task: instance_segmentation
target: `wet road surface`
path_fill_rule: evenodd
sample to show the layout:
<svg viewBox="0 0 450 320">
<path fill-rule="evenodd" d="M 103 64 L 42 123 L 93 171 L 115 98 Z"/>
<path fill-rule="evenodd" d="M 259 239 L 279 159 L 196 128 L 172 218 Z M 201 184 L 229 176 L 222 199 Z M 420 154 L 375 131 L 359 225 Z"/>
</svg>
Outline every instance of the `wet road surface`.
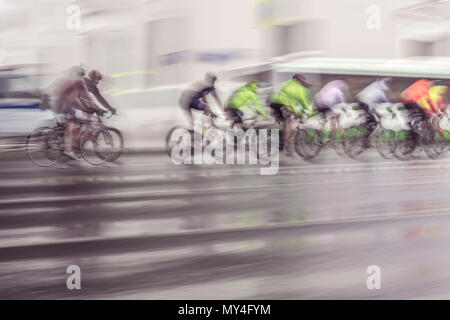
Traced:
<svg viewBox="0 0 450 320">
<path fill-rule="evenodd" d="M 256 166 L 176 166 L 163 154 L 124 155 L 118 163 L 95 168 L 85 163 L 61 164 L 54 168 L 38 168 L 26 160 L 0 159 L 0 298 L 5 299 L 105 299 L 313 299 L 450 298 L 450 202 L 447 191 L 450 186 L 450 158 L 433 161 L 420 156 L 408 162 L 382 159 L 371 151 L 360 161 L 339 158 L 332 150 L 324 152 L 315 163 L 281 157 L 279 174 L 272 176 L 261 176 Z M 81 268 L 81 290 L 68 290 L 66 268 L 74 264 Z M 381 290 L 368 290 L 366 268 L 375 264 L 381 269 Z"/>
</svg>

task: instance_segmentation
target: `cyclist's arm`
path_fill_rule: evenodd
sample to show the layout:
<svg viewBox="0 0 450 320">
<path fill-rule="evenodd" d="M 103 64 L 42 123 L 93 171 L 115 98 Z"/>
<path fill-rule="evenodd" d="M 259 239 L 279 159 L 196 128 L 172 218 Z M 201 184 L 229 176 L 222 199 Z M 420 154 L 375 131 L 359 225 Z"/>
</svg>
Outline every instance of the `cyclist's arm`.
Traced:
<svg viewBox="0 0 450 320">
<path fill-rule="evenodd" d="M 293 97 L 301 106 L 305 112 L 308 116 L 313 116 L 314 112 L 312 108 L 311 98 L 308 90 L 302 87 L 296 87 L 293 91 Z"/>
<path fill-rule="evenodd" d="M 301 93 L 299 89 L 297 88 L 288 90 L 286 86 L 282 88 L 281 92 L 287 97 L 290 102 L 288 106 L 287 104 L 286 107 L 297 117 L 302 117 L 303 114 L 301 108 L 298 107 L 299 102 L 301 104 L 300 100 L 301 98 Z"/>
<path fill-rule="evenodd" d="M 81 108 L 77 108 L 84 112 L 89 114 L 93 114 L 96 113 L 101 115 L 102 114 L 106 112 L 105 110 L 99 107 L 91 100 L 89 100 L 80 96 L 80 97 L 77 98 L 77 100 L 82 107 Z"/>
<path fill-rule="evenodd" d="M 215 87 L 211 92 L 211 93 L 213 96 L 216 102 L 220 107 L 223 111 L 223 108 L 224 110 L 223 105 L 215 89 Z"/>
<path fill-rule="evenodd" d="M 428 94 L 426 97 L 426 100 L 428 104 L 431 108 L 434 113 L 439 114 L 441 112 L 437 104 L 434 103 L 433 99 L 430 98 L 432 97 Z"/>
<path fill-rule="evenodd" d="M 98 108 L 93 100 L 89 94 L 88 90 L 84 82 L 85 81 L 80 80 L 78 83 L 79 91 L 79 95 L 76 99 L 79 106 L 81 105 L 81 106 L 80 110 L 91 113 L 96 112 L 101 109 Z"/>
<path fill-rule="evenodd" d="M 299 102 L 300 102 L 303 108 L 308 116 L 314 116 L 315 114 L 314 109 L 313 111 L 311 100 L 307 92 L 302 92 Z"/>
<path fill-rule="evenodd" d="M 76 97 L 72 102 L 72 107 L 70 110 L 71 115 L 74 115 L 75 111 L 75 110 L 79 110 L 83 112 L 90 113 L 91 113 L 91 109 L 82 101 L 82 98 L 78 97 Z"/>
<path fill-rule="evenodd" d="M 262 105 L 260 101 L 258 96 L 255 93 L 251 98 L 251 102 L 254 104 L 255 108 L 258 113 L 259 114 L 265 117 L 267 117 L 267 113 L 265 109 Z"/>
<path fill-rule="evenodd" d="M 439 98 L 438 103 L 440 109 L 442 113 L 445 113 L 443 114 L 447 115 L 447 106 L 442 98 Z"/>
<path fill-rule="evenodd" d="M 430 98 L 431 107 L 432 107 L 434 112 L 437 113 L 442 113 L 441 106 L 440 108 L 442 100 L 438 99 L 438 100 L 435 104 Z"/>
<path fill-rule="evenodd" d="M 303 113 L 301 109 L 297 107 L 294 103 L 292 106 L 285 106 L 289 108 L 287 109 L 290 110 L 295 116 L 300 118 L 301 117 L 303 116 Z"/>
<path fill-rule="evenodd" d="M 424 96 L 417 100 L 416 104 L 420 106 L 425 112 L 428 115 L 432 115 L 434 112 L 434 110 L 430 104 L 431 102 L 428 98 L 427 96 Z"/>
<path fill-rule="evenodd" d="M 309 105 L 305 108 L 306 112 L 307 115 L 310 116 L 314 116 L 316 115 L 316 111 L 313 108 L 311 103 L 310 105 Z"/>
<path fill-rule="evenodd" d="M 379 95 L 379 99 L 383 102 L 388 102 L 389 100 L 388 96 L 387 96 L 386 92 L 385 92 L 381 90 L 380 89 Z"/>
<path fill-rule="evenodd" d="M 344 92 L 340 91 L 337 94 L 338 99 L 338 103 L 344 103 L 348 101 L 347 99 L 347 95 Z"/>
<path fill-rule="evenodd" d="M 102 105 L 103 106 L 111 112 L 115 112 L 116 110 L 110 106 L 110 105 L 106 100 L 101 94 L 98 88 L 97 87 L 93 87 L 91 91 L 92 93 L 95 97 Z"/>
</svg>

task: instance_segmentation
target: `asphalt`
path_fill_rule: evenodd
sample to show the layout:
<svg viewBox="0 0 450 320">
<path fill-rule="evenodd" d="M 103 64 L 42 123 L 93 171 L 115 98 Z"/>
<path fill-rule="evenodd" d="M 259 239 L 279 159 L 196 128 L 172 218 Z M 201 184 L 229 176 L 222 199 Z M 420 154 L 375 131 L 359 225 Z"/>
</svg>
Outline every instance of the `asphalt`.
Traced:
<svg viewBox="0 0 450 320">
<path fill-rule="evenodd" d="M 0 298 L 5 299 L 343 299 L 391 299 L 450 298 L 449 248 L 450 206 L 447 190 L 450 185 L 450 159 L 430 160 L 418 153 L 411 161 L 385 160 L 371 150 L 358 161 L 338 157 L 332 150 L 324 150 L 314 162 L 288 158 L 282 155 L 278 175 L 260 176 L 260 167 L 252 165 L 176 165 L 163 153 L 126 153 L 115 163 L 95 167 L 81 161 L 61 163 L 51 168 L 38 168 L 24 157 L 0 158 Z M 66 285 L 68 265 L 78 265 L 81 270 L 81 290 L 69 290 Z M 381 272 L 381 289 L 369 290 L 366 285 L 367 267 L 378 265 Z"/>
</svg>

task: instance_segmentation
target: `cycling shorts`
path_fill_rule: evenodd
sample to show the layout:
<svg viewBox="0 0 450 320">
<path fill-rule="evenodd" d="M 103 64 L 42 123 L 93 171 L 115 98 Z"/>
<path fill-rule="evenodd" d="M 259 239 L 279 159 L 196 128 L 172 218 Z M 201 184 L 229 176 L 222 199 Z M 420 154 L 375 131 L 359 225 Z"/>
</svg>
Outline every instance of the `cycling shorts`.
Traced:
<svg viewBox="0 0 450 320">
<path fill-rule="evenodd" d="M 238 123 L 242 123 L 243 121 L 243 119 L 244 113 L 240 110 L 239 109 L 230 107 L 229 109 L 232 115 L 236 118 Z"/>
<path fill-rule="evenodd" d="M 270 106 L 273 111 L 275 117 L 277 121 L 282 121 L 286 118 L 282 110 L 282 108 L 287 108 L 285 105 L 277 103 L 271 103 L 271 105 Z"/>
<path fill-rule="evenodd" d="M 207 110 L 207 104 L 203 103 L 200 99 L 194 98 L 191 102 L 189 106 L 189 109 L 193 109 L 201 111 L 203 111 Z"/>
</svg>

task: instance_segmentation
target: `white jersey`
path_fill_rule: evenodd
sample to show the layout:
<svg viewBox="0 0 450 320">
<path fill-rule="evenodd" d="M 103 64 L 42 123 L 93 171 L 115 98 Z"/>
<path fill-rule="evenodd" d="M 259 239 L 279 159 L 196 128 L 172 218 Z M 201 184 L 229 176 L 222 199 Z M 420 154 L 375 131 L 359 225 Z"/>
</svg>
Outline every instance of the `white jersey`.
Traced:
<svg viewBox="0 0 450 320">
<path fill-rule="evenodd" d="M 335 80 L 326 84 L 315 96 L 315 103 L 321 107 L 325 107 L 332 108 L 334 105 L 347 102 L 346 96 L 346 92 L 348 92 L 348 86 L 344 81 L 340 80 Z"/>
<path fill-rule="evenodd" d="M 375 104 L 384 103 L 389 102 L 386 92 L 389 90 L 383 80 L 378 80 L 368 86 L 360 92 L 357 96 L 358 101 L 362 102 L 369 106 Z"/>
</svg>

